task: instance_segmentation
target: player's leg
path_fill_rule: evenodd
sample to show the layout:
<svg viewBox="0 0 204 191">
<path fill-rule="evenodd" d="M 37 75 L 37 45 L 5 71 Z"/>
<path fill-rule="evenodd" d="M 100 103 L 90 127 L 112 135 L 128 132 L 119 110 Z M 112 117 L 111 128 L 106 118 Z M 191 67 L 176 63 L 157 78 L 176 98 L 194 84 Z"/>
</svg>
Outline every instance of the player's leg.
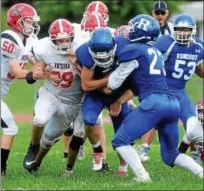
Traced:
<svg viewBox="0 0 204 191">
<path fill-rule="evenodd" d="M 185 153 L 189 146 L 191 142 L 194 142 L 197 146 L 201 144 L 203 144 L 203 129 L 201 124 L 196 115 L 196 109 L 193 103 L 185 91 L 183 91 L 181 95 L 179 100 L 181 109 L 180 116 L 181 119 L 186 129 L 182 142 L 179 148 L 180 152 Z M 199 156 L 198 156 L 196 160 L 199 160 Z"/>
<path fill-rule="evenodd" d="M 150 181 L 149 175 L 144 168 L 142 164 L 138 154 L 130 145 L 131 142 L 140 137 L 150 130 L 152 127 L 156 126 L 159 121 L 162 120 L 168 111 L 168 107 L 171 100 L 168 96 L 152 94 L 143 100 L 138 108 L 131 112 L 123 122 L 116 134 L 112 142 L 114 147 L 120 154 L 129 165 L 135 174 L 138 181 L 146 182 Z M 173 112 L 177 113 L 177 117 L 179 114 L 179 103 L 178 105 L 178 110 L 176 106 L 176 108 Z"/>
<path fill-rule="evenodd" d="M 100 170 L 111 171 L 114 169 L 111 169 L 107 161 L 106 145 L 106 137 L 103 121 L 103 112 L 101 112 L 99 116 L 96 124 L 96 128 L 98 128 L 100 136 L 100 142 L 103 150 L 103 154 L 102 169 Z"/>
<path fill-rule="evenodd" d="M 83 118 L 85 125 L 86 136 L 87 136 L 92 146 L 93 150 L 93 164 L 92 169 L 98 171 L 99 169 L 100 171 L 102 167 L 103 151 L 100 141 L 100 133 L 97 127 L 96 129 L 95 127 L 99 115 L 105 106 L 105 105 L 102 100 L 100 94 L 96 93 L 91 93 L 90 95 L 88 92 L 84 100 L 82 108 Z"/>
<path fill-rule="evenodd" d="M 161 149 L 161 154 L 163 162 L 167 165 L 172 166 L 176 165 L 186 169 L 197 175 L 201 178 L 203 178 L 203 168 L 198 164 L 190 157 L 185 154 L 179 152 L 177 148 L 179 137 L 178 129 L 177 124 L 177 120 L 170 120 L 172 118 L 169 118 L 169 123 L 168 123 L 168 119 L 164 121 L 169 124 L 161 124 L 158 127 L 158 132 Z"/>
<path fill-rule="evenodd" d="M 79 151 L 81 144 L 82 146 L 84 141 L 85 135 L 85 129 L 83 121 L 82 113 L 81 110 L 80 110 L 76 118 L 73 123 L 73 135 L 69 146 L 68 153 L 69 153 L 68 157 L 67 164 L 64 174 L 68 175 L 72 173 L 73 172 L 76 161 Z"/>
<path fill-rule="evenodd" d="M 4 176 L 6 175 L 7 161 L 9 157 L 10 152 L 14 139 L 18 132 L 18 128 L 15 122 L 14 121 L 13 117 L 7 105 L 1 100 L 1 126 L 3 130 L 3 134 L 1 137 L 1 175 Z"/>
<path fill-rule="evenodd" d="M 40 142 L 44 128 L 45 125 L 51 117 L 53 115 L 57 112 L 57 108 L 59 103 L 55 96 L 49 92 L 43 87 L 41 87 L 39 91 L 34 109 L 33 124 L 32 126 L 31 139 L 26 155 L 25 154 L 23 165 L 25 169 L 31 165 L 34 161 L 37 153 L 38 153 L 40 145 Z"/>
<path fill-rule="evenodd" d="M 142 162 L 146 162 L 150 159 L 148 155 L 148 153 L 150 150 L 150 146 L 154 139 L 155 135 L 155 130 L 153 127 L 151 130 L 141 137 L 141 147 L 139 153 L 140 158 Z M 128 103 L 129 106 L 131 110 L 133 110 L 137 107 L 136 104 L 134 104 L 133 100 L 129 100 Z"/>
<path fill-rule="evenodd" d="M 138 181 L 142 181 L 146 182 L 150 181 L 149 175 L 148 174 L 144 168 L 137 152 L 131 145 L 131 143 L 144 134 L 149 131 L 152 127 L 154 125 L 152 116 L 148 115 L 148 113 L 142 110 L 139 105 L 134 111 L 129 114 L 120 127 L 116 133 L 112 141 L 113 146 L 122 157 L 128 164 L 135 174 L 138 179 Z"/>
<path fill-rule="evenodd" d="M 53 145 L 57 142 L 67 129 L 67 128 L 71 127 L 71 123 L 76 117 L 78 113 L 80 107 L 77 105 L 70 105 L 63 103 L 60 102 L 58 105 L 57 110 L 58 111 L 49 121 L 47 125 L 43 134 L 41 142 L 40 149 L 35 159 L 35 163 L 33 167 L 31 169 L 35 171 L 38 170 L 41 164 L 43 159 L 49 151 Z"/>
<path fill-rule="evenodd" d="M 124 105 L 123 103 L 120 114 L 116 117 L 111 117 L 112 123 L 113 121 L 114 133 L 116 133 L 119 128 L 124 120 L 128 115 L 130 112 L 130 108 L 128 104 L 129 103 L 125 103 Z M 119 164 L 117 174 L 119 176 L 126 176 L 128 172 L 128 165 L 120 155 L 121 154 L 118 154 Z"/>
<path fill-rule="evenodd" d="M 141 147 L 139 153 L 140 158 L 142 162 L 146 162 L 150 159 L 148 155 L 149 150 L 150 152 L 150 147 L 154 139 L 155 135 L 155 128 L 152 128 L 151 130 L 141 137 Z"/>
<path fill-rule="evenodd" d="M 67 130 L 62 137 L 63 145 L 64 145 L 64 149 L 63 158 L 67 158 L 68 156 L 68 150 L 70 142 L 72 138 L 73 132 L 73 123 L 71 123 L 71 127 L 67 129 Z"/>
</svg>

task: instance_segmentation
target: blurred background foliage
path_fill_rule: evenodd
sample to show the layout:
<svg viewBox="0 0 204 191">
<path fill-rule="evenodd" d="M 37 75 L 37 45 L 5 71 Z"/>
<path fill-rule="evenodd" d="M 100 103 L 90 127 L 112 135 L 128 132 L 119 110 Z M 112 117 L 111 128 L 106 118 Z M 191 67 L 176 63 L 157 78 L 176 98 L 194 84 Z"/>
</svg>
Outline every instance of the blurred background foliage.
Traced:
<svg viewBox="0 0 204 191">
<path fill-rule="evenodd" d="M 65 18 L 75 23 L 80 23 L 83 16 L 84 11 L 87 5 L 93 1 L 87 0 L 75 1 L 65 0 L 3 0 L 2 3 L 1 20 L 2 18 L 2 32 L 6 27 L 6 13 L 9 7 L 16 3 L 26 3 L 30 4 L 35 7 L 37 11 L 41 18 L 41 29 L 39 37 L 47 36 L 48 27 L 53 20 L 60 18 Z M 120 25 L 127 24 L 129 20 L 139 14 L 151 14 L 153 4 L 155 0 L 147 0 L 143 1 L 135 0 L 107 0 L 103 1 L 109 9 L 110 15 L 109 27 L 116 27 Z M 185 1 L 165 1 L 168 3 L 169 9 L 171 13 L 175 13 L 179 12 L 179 5 Z"/>
</svg>

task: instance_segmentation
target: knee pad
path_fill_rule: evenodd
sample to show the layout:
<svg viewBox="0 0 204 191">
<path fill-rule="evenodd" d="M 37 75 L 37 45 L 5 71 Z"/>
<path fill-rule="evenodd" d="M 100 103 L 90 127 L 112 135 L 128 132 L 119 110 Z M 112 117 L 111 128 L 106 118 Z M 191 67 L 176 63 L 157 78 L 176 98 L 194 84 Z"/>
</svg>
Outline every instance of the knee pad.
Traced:
<svg viewBox="0 0 204 191">
<path fill-rule="evenodd" d="M 203 129 L 201 124 L 197 117 L 193 116 L 194 117 L 190 117 L 187 121 L 186 126 L 186 133 L 190 142 L 193 142 L 197 144 L 200 142 L 203 142 Z"/>
<path fill-rule="evenodd" d="M 74 134 L 70 143 L 70 148 L 74 151 L 78 151 L 81 145 L 83 145 L 84 139 L 85 138 L 76 137 Z"/>
<path fill-rule="evenodd" d="M 190 144 L 190 142 L 186 132 L 185 131 L 182 141 L 187 144 Z"/>
<path fill-rule="evenodd" d="M 72 136 L 73 134 L 73 128 L 71 129 L 69 129 L 64 132 L 64 136 Z"/>
<path fill-rule="evenodd" d="M 39 116 L 37 116 L 35 115 L 33 119 L 33 124 L 38 127 L 44 127 L 47 122 L 47 119 L 43 117 Z"/>
<path fill-rule="evenodd" d="M 178 150 L 174 150 L 172 151 L 168 151 L 164 154 L 161 153 L 161 156 L 164 163 L 169 166 L 173 167 L 174 166 L 174 162 L 177 156 L 179 155 L 179 151 Z"/>
<path fill-rule="evenodd" d="M 3 129 L 3 133 L 4 135 L 15 136 L 18 134 L 18 126 L 16 125 L 10 125 L 12 126 L 5 128 L 1 128 Z"/>
<path fill-rule="evenodd" d="M 59 141 L 61 137 L 59 137 L 53 140 L 50 140 L 48 136 L 44 135 L 43 135 L 41 139 L 41 145 L 44 149 L 48 149 L 53 145 Z"/>
<path fill-rule="evenodd" d="M 97 116 L 83 115 L 83 120 L 85 125 L 90 126 L 94 126 L 96 124 L 97 120 Z"/>
<path fill-rule="evenodd" d="M 102 112 L 98 117 L 97 121 L 95 125 L 98 127 L 103 127 L 103 117 Z"/>
</svg>

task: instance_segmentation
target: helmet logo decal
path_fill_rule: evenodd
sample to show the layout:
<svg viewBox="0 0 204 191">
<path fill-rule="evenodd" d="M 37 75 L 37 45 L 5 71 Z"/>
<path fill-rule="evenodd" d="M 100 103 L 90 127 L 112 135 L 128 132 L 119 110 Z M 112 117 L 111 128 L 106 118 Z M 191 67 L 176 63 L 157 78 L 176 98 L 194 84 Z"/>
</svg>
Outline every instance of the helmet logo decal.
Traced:
<svg viewBox="0 0 204 191">
<path fill-rule="evenodd" d="M 20 15 L 20 14 L 24 8 L 25 7 L 19 7 L 17 10 L 14 6 L 12 10 L 11 10 L 13 15 L 16 16 Z"/>
<path fill-rule="evenodd" d="M 150 23 L 149 21 L 142 18 L 139 23 L 137 27 L 145 31 L 148 31 L 148 27 Z"/>
</svg>

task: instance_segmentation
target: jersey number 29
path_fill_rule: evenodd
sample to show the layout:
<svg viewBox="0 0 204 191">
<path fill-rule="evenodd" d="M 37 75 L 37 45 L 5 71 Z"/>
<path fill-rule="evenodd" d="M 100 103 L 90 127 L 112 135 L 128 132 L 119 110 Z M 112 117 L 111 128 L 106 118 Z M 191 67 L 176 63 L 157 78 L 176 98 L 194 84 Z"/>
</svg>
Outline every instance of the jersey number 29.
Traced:
<svg viewBox="0 0 204 191">
<path fill-rule="evenodd" d="M 62 79 L 62 82 L 60 82 L 56 83 L 56 85 L 57 87 L 66 88 L 70 87 L 72 83 L 73 79 L 73 73 L 71 72 L 66 72 L 62 73 L 59 71 L 53 71 L 51 72 L 54 76 L 55 74 L 58 78 Z"/>
</svg>

